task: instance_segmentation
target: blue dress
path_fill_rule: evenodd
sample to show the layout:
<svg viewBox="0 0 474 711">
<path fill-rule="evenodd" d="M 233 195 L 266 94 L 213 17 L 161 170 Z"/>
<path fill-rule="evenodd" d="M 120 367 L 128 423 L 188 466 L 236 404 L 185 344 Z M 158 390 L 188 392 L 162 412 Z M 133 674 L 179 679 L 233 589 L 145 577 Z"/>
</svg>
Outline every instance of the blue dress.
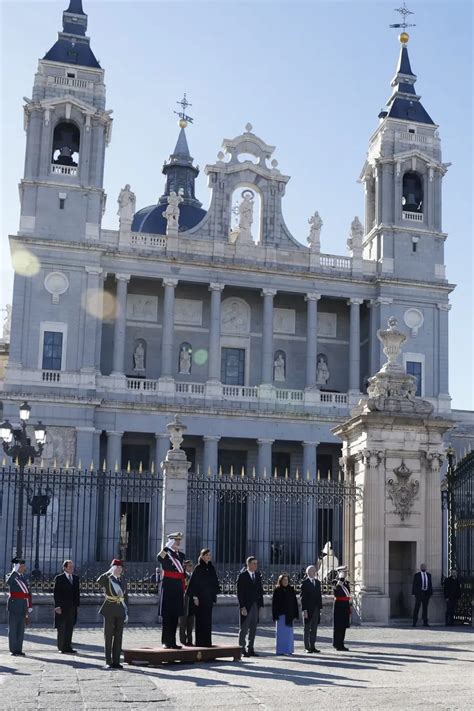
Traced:
<svg viewBox="0 0 474 711">
<path fill-rule="evenodd" d="M 279 616 L 278 620 L 276 622 L 276 654 L 293 654 L 294 650 L 294 632 L 293 625 L 289 626 L 286 623 L 285 616 L 284 614 Z"/>
</svg>

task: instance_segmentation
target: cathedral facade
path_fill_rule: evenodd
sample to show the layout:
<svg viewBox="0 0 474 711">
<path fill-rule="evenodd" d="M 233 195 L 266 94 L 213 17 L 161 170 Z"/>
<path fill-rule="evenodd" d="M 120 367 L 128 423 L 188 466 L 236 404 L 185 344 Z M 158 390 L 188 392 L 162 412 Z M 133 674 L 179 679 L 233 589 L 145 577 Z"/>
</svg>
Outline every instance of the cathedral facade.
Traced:
<svg viewBox="0 0 474 711">
<path fill-rule="evenodd" d="M 273 147 L 256 135 L 249 123 L 240 136 L 224 140 L 216 161 L 205 166 L 211 197 L 207 211 L 194 192 L 199 170 L 190 154 L 186 133 L 185 99 L 176 147 L 164 164 L 165 190 L 156 205 L 140 207 L 129 184 L 119 193 L 117 230 L 101 228 L 106 198 L 102 181 L 112 122 L 106 101 L 104 74 L 86 37 L 87 19 L 80 0 L 70 0 L 57 41 L 39 62 L 31 98 L 25 102 L 26 159 L 20 187 L 21 211 L 18 234 L 9 237 L 15 270 L 10 348 L 3 393 L 4 415 L 15 420 L 19 398 L 28 398 L 35 416 L 48 424 L 49 444 L 44 453 L 45 465 L 144 470 L 158 467 L 170 445 L 166 425 L 177 412 L 188 425 L 184 445 L 193 469 L 212 474 L 243 470 L 282 476 L 326 477 L 337 470 L 341 444 L 333 432 L 365 393 L 367 380 L 385 362 L 377 332 L 393 315 L 410 336 L 402 358 L 407 371 L 417 378 L 417 394 L 431 401 L 437 413 L 449 416 L 448 351 L 449 295 L 453 288 L 445 276 L 441 186 L 448 167 L 442 160 L 438 127 L 420 102 L 404 37 L 386 108 L 380 114 L 359 179 L 365 194 L 365 219 L 348 217 L 348 255 L 330 255 L 321 251 L 322 220 L 317 212 L 308 216 L 308 246 L 293 237 L 282 216 L 287 176 L 280 170 Z"/>
</svg>

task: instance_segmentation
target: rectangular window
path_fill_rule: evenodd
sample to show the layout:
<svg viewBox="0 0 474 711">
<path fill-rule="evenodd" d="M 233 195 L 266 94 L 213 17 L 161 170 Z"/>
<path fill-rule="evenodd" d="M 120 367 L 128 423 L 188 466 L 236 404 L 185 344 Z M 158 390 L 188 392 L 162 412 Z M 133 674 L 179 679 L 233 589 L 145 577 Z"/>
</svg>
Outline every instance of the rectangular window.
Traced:
<svg viewBox="0 0 474 711">
<path fill-rule="evenodd" d="M 59 198 L 59 209 L 64 210 L 65 204 L 65 199 L 63 198 Z"/>
<path fill-rule="evenodd" d="M 63 332 L 45 331 L 43 338 L 42 370 L 61 370 L 63 342 Z"/>
<path fill-rule="evenodd" d="M 421 397 L 422 393 L 422 363 L 415 361 L 406 361 L 406 373 L 415 376 L 417 380 L 417 384 L 416 395 Z"/>
<path fill-rule="evenodd" d="M 221 365 L 221 377 L 222 383 L 230 385 L 245 385 L 245 349 L 233 348 L 222 348 Z"/>
</svg>

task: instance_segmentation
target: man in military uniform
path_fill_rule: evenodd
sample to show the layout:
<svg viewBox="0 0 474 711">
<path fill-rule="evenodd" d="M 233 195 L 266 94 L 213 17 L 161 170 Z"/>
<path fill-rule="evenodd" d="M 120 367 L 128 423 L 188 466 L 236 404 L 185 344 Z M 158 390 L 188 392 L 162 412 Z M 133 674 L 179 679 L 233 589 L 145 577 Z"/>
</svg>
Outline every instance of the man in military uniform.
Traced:
<svg viewBox="0 0 474 711">
<path fill-rule="evenodd" d="M 25 559 L 19 558 L 13 558 L 12 561 L 13 568 L 10 574 L 6 578 L 6 585 L 9 590 L 7 604 L 9 635 L 9 648 L 12 656 L 26 656 L 22 650 L 25 630 L 25 624 L 32 609 L 32 598 L 28 583 L 24 575 L 26 571 Z"/>
<path fill-rule="evenodd" d="M 334 582 L 333 588 L 334 598 L 333 621 L 333 646 L 338 651 L 350 651 L 344 644 L 345 639 L 346 629 L 350 627 L 351 615 L 351 606 L 350 587 L 346 577 L 346 569 L 343 565 L 337 568 L 337 578 Z"/>
<path fill-rule="evenodd" d="M 97 579 L 98 585 L 104 589 L 105 599 L 99 611 L 104 618 L 104 631 L 105 647 L 106 669 L 122 669 L 120 662 L 124 624 L 128 621 L 128 596 L 125 583 L 121 578 L 123 570 L 123 560 L 113 559 L 109 570 Z"/>
<path fill-rule="evenodd" d="M 184 612 L 185 572 L 184 566 L 185 556 L 179 549 L 183 537 L 182 533 L 176 532 L 168 535 L 168 539 L 164 547 L 158 555 L 157 559 L 163 569 L 160 604 L 160 614 L 162 618 L 162 644 L 164 648 L 175 649 L 182 649 L 176 642 L 176 635 L 179 617 L 183 616 Z"/>
</svg>

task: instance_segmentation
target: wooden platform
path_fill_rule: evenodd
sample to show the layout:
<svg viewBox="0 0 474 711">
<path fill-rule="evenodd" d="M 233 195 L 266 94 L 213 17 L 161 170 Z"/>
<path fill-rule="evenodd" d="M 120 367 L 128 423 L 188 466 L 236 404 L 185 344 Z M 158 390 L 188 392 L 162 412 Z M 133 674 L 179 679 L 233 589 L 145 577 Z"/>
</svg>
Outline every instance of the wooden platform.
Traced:
<svg viewBox="0 0 474 711">
<path fill-rule="evenodd" d="M 152 666 L 167 663 L 174 663 L 178 662 L 185 663 L 204 662 L 221 658 L 232 657 L 235 662 L 241 660 L 241 648 L 238 646 L 216 646 L 210 647 L 184 647 L 178 650 L 168 649 L 161 647 L 140 647 L 127 649 L 123 650 L 125 663 L 132 664 L 141 664 L 145 663 Z"/>
</svg>

